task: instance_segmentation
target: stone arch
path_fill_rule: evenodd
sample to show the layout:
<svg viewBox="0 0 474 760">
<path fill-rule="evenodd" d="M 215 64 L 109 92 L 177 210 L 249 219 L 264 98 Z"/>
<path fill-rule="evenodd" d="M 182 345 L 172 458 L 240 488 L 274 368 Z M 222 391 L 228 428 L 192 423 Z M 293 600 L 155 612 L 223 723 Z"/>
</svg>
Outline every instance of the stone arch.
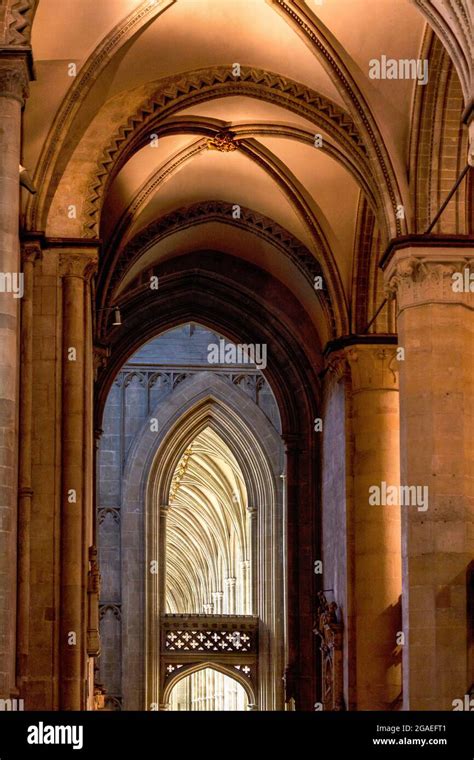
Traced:
<svg viewBox="0 0 474 760">
<path fill-rule="evenodd" d="M 439 38 L 430 29 L 424 37 L 422 57 L 428 59 L 431 73 L 426 87 L 416 87 L 410 143 L 410 168 L 413 220 L 412 225 L 415 233 L 424 233 L 466 164 L 468 133 L 463 127 L 462 118 L 464 105 L 461 84 L 452 61 Z M 468 196 L 468 181 L 462 184 L 444 212 L 433 232 L 462 234 L 468 231 L 468 212 L 466 208 Z M 456 155 L 451 154 L 454 145 Z"/>
<path fill-rule="evenodd" d="M 292 234 L 268 217 L 251 209 L 241 206 L 239 219 L 235 219 L 232 212 L 232 204 L 222 201 L 211 200 L 181 208 L 154 221 L 134 236 L 122 250 L 117 250 L 114 259 L 102 268 L 103 276 L 99 279 L 98 288 L 99 306 L 103 308 L 109 306 L 114 300 L 122 279 L 142 254 L 166 237 L 190 226 L 195 226 L 215 221 L 249 231 L 253 234 L 269 242 L 290 259 L 312 287 L 316 276 L 323 276 L 323 270 L 318 260 L 308 248 Z M 323 277 L 323 288 L 315 292 L 322 305 L 333 338 L 347 322 L 347 316 L 343 307 L 335 308 L 334 300 L 326 285 L 326 278 Z M 152 273 L 148 270 L 135 278 L 128 289 L 129 294 L 145 284 L 145 279 Z M 105 312 L 101 312 L 98 319 L 99 333 L 106 328 Z"/>
<path fill-rule="evenodd" d="M 347 324 L 347 303 L 339 271 L 329 239 L 329 230 L 315 201 L 287 167 L 282 166 L 273 154 L 255 141 L 242 141 L 239 146 L 243 153 L 267 173 L 284 194 L 306 227 L 320 254 L 319 265 L 324 273 L 325 287 L 329 294 L 331 302 L 339 305 L 338 314 L 336 315 L 339 331 L 344 333 L 343 324 Z M 190 153 L 200 152 L 201 148 L 194 147 Z M 333 314 L 336 314 L 332 306 Z"/>
<path fill-rule="evenodd" d="M 158 420 L 158 433 L 152 432 L 149 421 L 144 424 L 129 453 L 123 477 L 122 518 L 122 555 L 127 571 L 127 578 L 137 584 L 141 592 L 128 595 L 122 606 L 124 629 L 122 668 L 124 684 L 136 683 L 125 709 L 140 709 L 138 695 L 146 691 L 145 705 L 159 702 L 159 636 L 156 623 L 159 592 L 157 576 L 146 572 L 149 561 L 158 557 L 160 538 L 159 507 L 166 503 L 171 479 L 180 456 L 188 444 L 204 427 L 212 427 L 231 449 L 241 468 L 248 492 L 249 504 L 256 510 L 256 540 L 259 546 L 259 583 L 254 588 L 256 607 L 263 624 L 262 639 L 266 643 L 259 661 L 260 704 L 266 709 L 282 708 L 281 682 L 271 678 L 270 667 L 283 678 L 283 546 L 270 538 L 283 535 L 284 516 L 282 474 L 284 468 L 281 439 L 261 410 L 241 391 L 210 372 L 203 372 L 182 383 L 151 415 Z M 245 412 L 252 419 L 252 430 L 244 418 Z M 142 636 L 146 618 L 146 634 Z M 146 684 L 142 680 L 146 671 Z"/>
<path fill-rule="evenodd" d="M 449 54 L 451 60 L 456 68 L 463 91 L 466 108 L 471 104 L 472 111 L 472 77 L 473 73 L 472 12 L 469 8 L 469 0 L 442 0 L 436 4 L 428 0 L 412 0 L 416 5 L 438 37 Z"/>
<path fill-rule="evenodd" d="M 196 116 L 178 116 L 160 124 L 160 138 L 181 133 L 196 135 L 200 138 L 193 143 L 180 149 L 165 161 L 138 189 L 127 206 L 107 243 L 107 249 L 120 248 L 122 239 L 127 241 L 128 233 L 133 222 L 147 202 L 151 194 L 156 192 L 157 188 L 185 163 L 205 150 L 213 137 L 222 132 L 229 135 L 234 145 L 240 145 L 241 141 L 249 137 L 268 136 L 284 137 L 314 146 L 314 131 L 282 123 L 257 123 L 233 124 L 229 131 L 225 122 L 211 118 L 206 119 Z M 354 156 L 343 151 L 338 144 L 330 138 L 325 138 L 320 150 L 331 157 L 349 171 L 357 181 L 371 206 L 373 212 L 377 215 L 377 199 L 364 172 L 364 166 L 354 160 Z"/>
<path fill-rule="evenodd" d="M 263 373 L 277 401 L 287 461 L 286 497 L 287 565 L 291 570 L 288 581 L 288 669 L 295 685 L 294 697 L 300 709 L 311 710 L 319 663 L 314 657 L 314 636 L 310 626 L 299 628 L 296 623 L 300 614 L 310 620 L 314 617 L 319 578 L 313 573 L 312 559 L 321 553 L 319 474 L 320 462 L 318 436 L 314 435 L 313 422 L 320 409 L 320 339 L 307 315 L 282 285 L 253 267 L 248 287 L 242 288 L 240 261 L 233 261 L 230 267 L 224 259 L 225 273 L 216 270 L 216 259 L 208 264 L 204 255 L 185 261 L 180 270 L 176 268 L 176 261 L 155 295 L 141 293 L 129 302 L 123 312 L 123 330 L 113 330 L 106 335 L 110 357 L 106 358 L 97 377 L 95 399 L 95 428 L 100 429 L 105 399 L 118 371 L 139 346 L 162 332 L 190 321 L 200 324 L 234 342 L 267 342 L 270 359 Z M 304 576 L 312 580 L 303 589 L 297 579 Z M 276 307 L 283 299 L 285 303 L 284 314 Z"/>
<path fill-rule="evenodd" d="M 42 150 L 35 176 L 35 185 L 39 188 L 54 186 L 53 176 L 58 169 L 58 164 L 67 142 L 67 137 L 80 109 L 96 82 L 114 58 L 149 22 L 172 6 L 176 0 L 167 0 L 154 4 L 147 0 L 143 1 L 135 8 L 103 38 L 82 67 L 77 77 L 68 91 L 60 106 L 49 136 Z M 39 229 L 43 219 L 43 200 L 47 203 L 48 195 L 43 196 L 40 191 L 41 198 L 30 197 L 27 208 L 27 221 L 30 229 Z M 39 0 L 13 0 L 16 6 L 28 3 L 38 5 Z"/>
<path fill-rule="evenodd" d="M 181 670 L 170 678 L 163 693 L 163 699 L 162 703 L 165 708 L 169 703 L 170 696 L 173 689 L 180 681 L 202 670 L 209 668 L 229 677 L 238 682 L 246 692 L 249 704 L 256 705 L 256 695 L 248 678 L 240 674 L 236 670 L 231 667 L 224 664 L 211 662 L 202 662 Z"/>
<path fill-rule="evenodd" d="M 267 298 L 262 302 L 255 296 L 264 286 L 259 277 L 262 273 L 255 267 L 247 267 L 257 290 L 242 289 L 239 284 L 240 262 L 231 262 L 236 280 L 216 271 L 215 262 L 210 273 L 203 253 L 198 258 L 182 256 L 184 271 L 173 269 L 168 285 L 165 278 L 155 295 L 149 289 L 135 293 L 122 307 L 125 329 L 105 333 L 103 337 L 110 350 L 110 357 L 104 361 L 96 382 L 96 401 L 95 428 L 100 429 L 106 396 L 119 369 L 140 345 L 161 332 L 189 321 L 194 321 L 219 333 L 235 343 L 254 341 L 257 335 L 267 344 L 275 362 L 269 362 L 264 373 L 277 399 L 284 433 L 305 436 L 307 429 L 304 423 L 312 419 L 319 405 L 319 385 L 317 374 L 321 367 L 319 337 L 303 312 L 295 314 L 288 301 L 285 316 L 273 314 L 273 306 L 282 295 L 279 283 L 265 279 Z"/>
<path fill-rule="evenodd" d="M 352 159 L 362 167 L 367 177 L 372 175 L 365 147 L 357 128 L 348 113 L 337 104 L 302 84 L 273 73 L 251 67 L 241 67 L 241 77 L 236 80 L 232 73 L 231 66 L 219 66 L 170 77 L 157 83 L 154 93 L 146 98 L 134 114 L 116 132 L 104 148 L 90 183 L 87 202 L 84 212 L 84 234 L 87 238 L 97 235 L 101 209 L 109 187 L 116 175 L 135 152 L 148 143 L 150 131 L 156 131 L 164 121 L 179 111 L 207 101 L 234 95 L 244 95 L 279 105 L 290 111 L 303 116 L 328 133 Z M 374 196 L 380 194 L 375 180 L 372 185 Z"/>
<path fill-rule="evenodd" d="M 341 107 L 326 97 L 302 84 L 272 72 L 242 65 L 240 78 L 235 80 L 230 65 L 221 65 L 174 75 L 153 83 L 135 93 L 135 99 L 141 97 L 139 104 L 125 122 L 117 125 L 111 138 L 109 109 L 114 107 L 114 98 L 104 107 L 99 129 L 104 135 L 104 142 L 95 168 L 86 180 L 89 184 L 85 193 L 83 214 L 79 217 L 78 235 L 83 224 L 85 237 L 94 237 L 98 230 L 101 209 L 109 186 L 118 172 L 134 153 L 149 141 L 150 131 L 154 131 L 170 117 L 185 108 L 211 100 L 237 95 L 243 95 L 278 105 L 311 121 L 319 128 L 325 131 L 356 164 L 367 178 L 373 178 L 371 184 L 373 195 L 382 199 L 383 195 L 374 177 L 364 143 L 350 115 Z M 32 197 L 28 210 L 28 226 L 45 228 L 57 185 L 50 177 L 54 167 L 54 157 L 58 141 L 66 142 L 72 123 L 68 108 L 76 113 L 84 96 L 79 90 L 67 109 L 64 105 L 64 118 L 58 117 L 54 143 L 48 141 L 35 180 L 39 190 L 38 197 Z M 36 180 L 44 175 L 44 184 Z M 63 164 L 60 174 L 66 169 Z"/>
</svg>

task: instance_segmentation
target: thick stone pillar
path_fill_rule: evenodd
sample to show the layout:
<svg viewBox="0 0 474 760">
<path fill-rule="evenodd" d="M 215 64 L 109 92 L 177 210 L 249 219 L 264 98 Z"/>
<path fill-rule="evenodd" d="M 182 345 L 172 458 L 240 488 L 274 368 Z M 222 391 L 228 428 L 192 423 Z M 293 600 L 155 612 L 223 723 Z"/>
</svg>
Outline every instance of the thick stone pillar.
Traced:
<svg viewBox="0 0 474 760">
<path fill-rule="evenodd" d="M 33 303 L 34 269 L 35 261 L 41 257 L 41 249 L 38 243 L 24 243 L 22 250 L 22 256 L 24 283 L 24 295 L 22 300 L 21 319 L 20 351 L 21 361 L 19 434 L 21 443 L 19 457 L 18 540 L 18 570 L 17 593 L 18 600 L 17 623 L 17 685 L 21 693 L 28 674 L 30 595 L 30 533 L 31 505 L 33 493 L 32 486 L 33 381 Z"/>
<path fill-rule="evenodd" d="M 470 568 L 474 555 L 474 289 L 474 260 L 472 244 L 467 238 L 416 237 L 394 241 L 385 255 L 383 264 L 388 288 L 397 298 L 399 346 L 405 350 L 405 359 L 400 364 L 401 484 L 418 487 L 421 507 L 406 507 L 402 510 L 403 584 L 403 628 L 406 643 L 403 650 L 404 708 L 414 710 L 451 710 L 455 699 L 462 699 L 474 680 L 469 664 L 469 650 L 473 645 L 473 621 L 468 619 L 468 609 L 472 610 L 472 599 L 467 598 Z"/>
<path fill-rule="evenodd" d="M 397 634 L 401 627 L 400 607 L 401 585 L 401 543 L 400 510 L 398 502 L 386 505 L 371 497 L 374 487 L 382 490 L 384 485 L 398 489 L 400 480 L 399 455 L 399 417 L 398 364 L 395 345 L 391 344 L 364 344 L 348 346 L 344 352 L 350 365 L 351 377 L 353 453 L 353 513 L 352 517 L 354 570 L 353 589 L 357 710 L 387 710 L 393 707 L 401 693 L 401 662 L 396 658 Z"/>
<path fill-rule="evenodd" d="M 18 345 L 18 334 L 19 299 L 12 289 L 20 284 L 19 233 L 19 171 L 21 144 L 21 110 L 27 95 L 28 71 L 25 58 L 13 54 L 0 57 L 0 274 L 3 282 L 0 294 L 0 698 L 8 698 L 14 686 L 15 672 L 16 586 L 17 459 L 18 445 L 18 372 L 19 368 Z"/>
<path fill-rule="evenodd" d="M 87 541 L 85 516 L 93 508 L 89 501 L 90 490 L 84 480 L 84 475 L 93 445 L 92 431 L 86 420 L 87 409 L 85 388 L 92 382 L 92 375 L 88 371 L 87 352 L 92 353 L 92 336 L 87 334 L 89 303 L 87 282 L 95 269 L 97 258 L 94 250 L 76 248 L 60 252 L 60 272 L 62 279 L 63 298 L 62 311 L 62 441 L 61 538 L 61 581 L 60 668 L 60 708 L 66 710 L 84 710 L 86 694 L 86 666 L 85 615 L 87 596 L 87 567 L 85 549 Z"/>
</svg>

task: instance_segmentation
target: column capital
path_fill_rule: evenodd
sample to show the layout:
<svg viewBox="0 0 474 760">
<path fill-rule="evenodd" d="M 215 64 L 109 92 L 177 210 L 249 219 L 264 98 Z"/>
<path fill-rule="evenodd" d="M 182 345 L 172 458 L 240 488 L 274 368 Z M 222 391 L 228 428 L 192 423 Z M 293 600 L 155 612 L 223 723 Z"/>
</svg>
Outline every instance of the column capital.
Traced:
<svg viewBox="0 0 474 760">
<path fill-rule="evenodd" d="M 12 52 L 11 54 L 0 57 L 0 96 L 18 101 L 23 106 L 29 94 L 29 82 L 30 76 L 27 61 L 24 55 L 16 55 Z"/>
<path fill-rule="evenodd" d="M 399 367 L 397 359 L 397 347 L 392 344 L 385 345 L 381 344 L 374 345 L 366 344 L 361 345 L 355 344 L 343 350 L 350 368 L 353 392 L 365 390 L 398 390 L 398 377 Z"/>
<path fill-rule="evenodd" d="M 399 241 L 392 241 L 381 263 L 383 269 L 387 294 L 397 298 L 399 312 L 407 308 L 433 303 L 462 304 L 474 309 L 474 256 L 472 239 L 467 236 L 452 237 L 434 236 L 432 240 L 427 236 L 415 236 Z"/>
<path fill-rule="evenodd" d="M 97 270 L 98 260 L 98 256 L 97 251 L 86 248 L 82 250 L 75 249 L 71 250 L 62 250 L 59 255 L 59 271 L 60 277 L 65 278 L 73 277 L 82 279 L 86 281 L 90 279 Z"/>
<path fill-rule="evenodd" d="M 36 260 L 41 259 L 42 255 L 42 249 L 40 243 L 37 241 L 27 241 L 21 243 L 21 256 L 22 264 L 30 263 L 34 264 Z"/>
<path fill-rule="evenodd" d="M 349 376 L 349 367 L 346 355 L 343 349 L 332 352 L 326 357 L 325 368 L 330 379 L 337 383 L 341 381 L 344 377 Z"/>
</svg>

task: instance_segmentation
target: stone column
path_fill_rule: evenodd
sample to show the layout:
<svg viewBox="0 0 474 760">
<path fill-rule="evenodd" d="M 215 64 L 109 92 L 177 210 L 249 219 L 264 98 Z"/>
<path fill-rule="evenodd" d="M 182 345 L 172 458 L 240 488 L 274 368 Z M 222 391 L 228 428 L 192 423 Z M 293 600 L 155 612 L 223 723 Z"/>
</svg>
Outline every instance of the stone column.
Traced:
<svg viewBox="0 0 474 760">
<path fill-rule="evenodd" d="M 250 614 L 254 614 L 258 607 L 257 570 L 256 572 L 258 552 L 258 510 L 256 506 L 252 505 L 247 505 L 248 525 L 248 529 L 249 535 L 251 563 L 249 573 L 249 599 L 248 599 Z"/>
<path fill-rule="evenodd" d="M 224 579 L 224 596 L 225 614 L 235 614 L 235 604 L 236 582 L 236 577 L 229 577 Z"/>
<path fill-rule="evenodd" d="M 222 614 L 222 609 L 223 593 L 222 591 L 212 592 L 213 605 L 215 614 Z"/>
<path fill-rule="evenodd" d="M 405 350 L 405 359 L 400 364 L 401 483 L 418 488 L 419 505 L 402 509 L 403 630 L 405 638 L 403 653 L 404 708 L 412 710 L 451 710 L 455 699 L 463 699 L 474 679 L 469 666 L 469 651 L 473 644 L 473 620 L 469 619 L 467 589 L 474 552 L 474 259 L 471 241 L 463 237 L 412 236 L 392 243 L 384 257 L 383 265 L 388 288 L 397 299 L 399 345 Z"/>
<path fill-rule="evenodd" d="M 87 430 L 85 400 L 87 350 L 92 351 L 92 336 L 86 335 L 87 311 L 91 306 L 87 301 L 87 281 L 94 271 L 97 261 L 96 252 L 86 248 L 60 251 L 60 271 L 63 291 L 62 336 L 62 478 L 61 501 L 61 611 L 60 634 L 60 708 L 64 710 L 79 710 L 84 708 L 86 670 L 85 666 L 86 644 L 84 633 L 84 618 L 87 596 L 87 571 L 84 548 L 86 539 L 84 513 L 93 506 L 88 503 L 88 493 L 84 481 L 84 473 L 93 443 L 92 437 L 85 434 Z"/>
<path fill-rule="evenodd" d="M 167 613 L 166 602 L 166 554 L 167 532 L 167 520 L 170 508 L 169 505 L 161 505 L 159 512 L 159 543 L 160 547 L 159 566 L 159 615 L 161 616 Z"/>
<path fill-rule="evenodd" d="M 400 481 L 399 456 L 399 417 L 398 364 L 395 345 L 391 344 L 369 344 L 363 343 L 344 348 L 351 372 L 353 431 L 353 476 L 354 596 L 354 609 L 357 710 L 388 710 L 395 702 L 401 693 L 401 664 L 395 657 L 397 632 L 400 628 L 401 562 L 400 509 L 398 502 L 390 505 L 375 503 L 370 499 L 372 486 L 383 489 L 383 484 L 398 489 Z"/>
<path fill-rule="evenodd" d="M 19 284 L 20 263 L 19 256 L 19 167 L 21 155 L 21 110 L 27 96 L 28 74 L 25 58 L 13 54 L 0 58 L 0 274 L 3 280 L 0 298 L 0 527 L 0 698 L 9 698 L 14 685 L 15 663 L 16 593 L 16 527 L 18 431 L 18 395 L 19 348 L 18 334 L 19 301 L 11 287 Z"/>
<path fill-rule="evenodd" d="M 30 590 L 30 525 L 32 492 L 32 434 L 33 412 L 33 302 L 34 268 L 35 261 L 41 256 L 41 248 L 37 242 L 23 244 L 22 254 L 24 285 L 21 314 L 20 351 L 21 361 L 19 435 L 21 443 L 19 451 L 19 489 L 18 512 L 18 570 L 17 593 L 18 602 L 17 625 L 17 687 L 21 690 L 28 673 Z"/>
<path fill-rule="evenodd" d="M 241 591 L 241 607 L 240 614 L 244 614 L 246 615 L 251 614 L 251 564 L 249 560 L 243 560 L 241 563 L 241 576 L 242 580 Z"/>
</svg>

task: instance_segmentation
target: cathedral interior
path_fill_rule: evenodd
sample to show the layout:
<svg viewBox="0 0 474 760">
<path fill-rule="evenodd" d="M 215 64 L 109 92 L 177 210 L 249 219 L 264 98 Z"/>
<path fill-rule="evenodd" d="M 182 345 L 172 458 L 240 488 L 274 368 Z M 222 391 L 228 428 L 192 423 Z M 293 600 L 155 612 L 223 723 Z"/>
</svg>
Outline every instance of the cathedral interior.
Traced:
<svg viewBox="0 0 474 760">
<path fill-rule="evenodd" d="M 0 0 L 0 701 L 21 700 L 30 711 L 451 711 L 474 694 L 474 147 L 473 5 L 467 0 Z"/>
</svg>

